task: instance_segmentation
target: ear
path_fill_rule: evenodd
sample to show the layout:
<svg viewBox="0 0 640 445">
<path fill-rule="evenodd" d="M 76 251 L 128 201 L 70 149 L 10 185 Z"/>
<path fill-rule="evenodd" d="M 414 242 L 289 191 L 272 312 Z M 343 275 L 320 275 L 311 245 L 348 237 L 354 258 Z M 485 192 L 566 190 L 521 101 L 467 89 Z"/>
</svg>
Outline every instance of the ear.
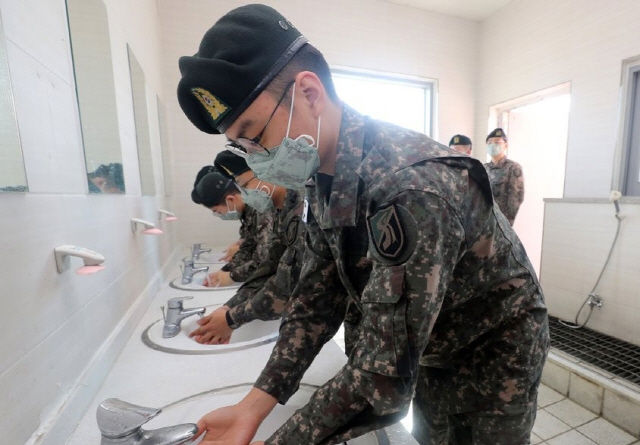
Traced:
<svg viewBox="0 0 640 445">
<path fill-rule="evenodd" d="M 306 105 L 311 111 L 315 119 L 317 119 L 325 108 L 326 107 L 328 98 L 324 87 L 321 81 L 316 74 L 310 71 L 302 71 L 296 75 L 296 89 L 300 91 Z"/>
</svg>

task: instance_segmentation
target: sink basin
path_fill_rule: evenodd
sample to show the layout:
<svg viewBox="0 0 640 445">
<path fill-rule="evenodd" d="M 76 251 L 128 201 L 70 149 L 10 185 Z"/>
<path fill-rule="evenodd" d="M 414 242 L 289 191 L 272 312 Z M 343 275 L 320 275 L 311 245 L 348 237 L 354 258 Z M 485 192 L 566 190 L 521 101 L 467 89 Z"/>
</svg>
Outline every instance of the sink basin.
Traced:
<svg viewBox="0 0 640 445">
<path fill-rule="evenodd" d="M 273 342 L 277 339 L 279 330 L 280 320 L 268 321 L 255 320 L 240 327 L 233 332 L 229 344 L 221 345 L 206 345 L 200 344 L 187 336 L 198 327 L 197 322 L 199 318 L 195 315 L 182 320 L 180 332 L 175 337 L 169 338 L 162 338 L 164 320 L 161 319 L 151 324 L 142 334 L 142 340 L 145 344 L 153 349 L 169 353 L 191 355 L 202 355 L 222 353 L 250 348 Z M 222 303 L 209 307 L 206 315 L 221 306 Z M 189 307 L 194 307 L 190 303 Z"/>
<path fill-rule="evenodd" d="M 241 285 L 241 283 L 235 283 L 229 286 L 209 287 L 203 286 L 202 284 L 207 275 L 202 272 L 198 272 L 193 278 L 191 283 L 187 284 L 182 284 L 182 278 L 178 277 L 172 280 L 169 284 L 169 286 L 176 289 L 194 291 L 226 291 L 238 289 Z M 229 295 L 232 296 L 233 294 Z"/>
<path fill-rule="evenodd" d="M 217 408 L 238 403 L 251 388 L 252 384 L 243 384 L 217 389 L 185 398 L 162 408 L 162 413 L 158 416 L 145 424 L 145 429 L 152 429 L 170 425 L 185 423 L 195 423 L 205 414 Z M 279 404 L 274 409 L 259 428 L 253 441 L 265 440 L 298 409 L 305 405 L 315 390 L 316 386 L 308 385 L 303 383 L 298 390 L 284 406 Z M 385 430 L 374 431 L 344 443 L 350 445 L 386 445 L 390 443 Z M 192 444 L 200 443 L 201 437 Z"/>
</svg>

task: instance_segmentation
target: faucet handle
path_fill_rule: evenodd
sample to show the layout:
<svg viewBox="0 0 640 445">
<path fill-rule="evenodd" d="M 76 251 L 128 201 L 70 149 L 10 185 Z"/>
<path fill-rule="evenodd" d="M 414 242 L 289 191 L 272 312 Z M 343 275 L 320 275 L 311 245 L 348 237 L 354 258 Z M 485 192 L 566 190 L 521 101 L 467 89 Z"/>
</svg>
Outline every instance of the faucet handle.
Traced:
<svg viewBox="0 0 640 445">
<path fill-rule="evenodd" d="M 182 303 L 183 301 L 193 299 L 193 296 L 182 296 L 180 297 L 176 297 L 170 298 L 167 302 L 168 308 L 171 309 L 182 309 Z"/>
<path fill-rule="evenodd" d="M 149 408 L 136 405 L 114 398 L 109 398 L 100 403 L 96 414 L 98 426 L 103 436 L 110 438 L 117 438 L 131 434 L 160 413 L 162 409 Z"/>
</svg>

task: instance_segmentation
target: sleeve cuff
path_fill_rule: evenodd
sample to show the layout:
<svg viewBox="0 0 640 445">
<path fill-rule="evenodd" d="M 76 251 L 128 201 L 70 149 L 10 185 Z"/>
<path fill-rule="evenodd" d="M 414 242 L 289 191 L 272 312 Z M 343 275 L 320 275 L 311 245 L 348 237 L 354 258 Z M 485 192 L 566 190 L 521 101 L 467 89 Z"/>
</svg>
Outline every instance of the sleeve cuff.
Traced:
<svg viewBox="0 0 640 445">
<path fill-rule="evenodd" d="M 227 310 L 225 314 L 225 318 L 228 325 L 231 329 L 237 329 L 239 326 L 236 325 L 233 320 L 230 313 L 230 310 Z"/>
</svg>

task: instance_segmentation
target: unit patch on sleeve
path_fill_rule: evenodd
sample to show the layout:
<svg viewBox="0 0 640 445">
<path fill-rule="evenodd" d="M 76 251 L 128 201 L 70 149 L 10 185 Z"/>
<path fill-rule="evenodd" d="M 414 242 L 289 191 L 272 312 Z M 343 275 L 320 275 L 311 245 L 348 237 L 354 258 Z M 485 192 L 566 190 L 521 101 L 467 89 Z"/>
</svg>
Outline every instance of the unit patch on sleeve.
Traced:
<svg viewBox="0 0 640 445">
<path fill-rule="evenodd" d="M 376 213 L 367 218 L 370 239 L 377 253 L 385 263 L 393 265 L 400 264 L 406 261 L 414 251 L 416 243 L 416 221 L 406 208 L 395 204 L 392 204 L 378 209 Z"/>
</svg>

